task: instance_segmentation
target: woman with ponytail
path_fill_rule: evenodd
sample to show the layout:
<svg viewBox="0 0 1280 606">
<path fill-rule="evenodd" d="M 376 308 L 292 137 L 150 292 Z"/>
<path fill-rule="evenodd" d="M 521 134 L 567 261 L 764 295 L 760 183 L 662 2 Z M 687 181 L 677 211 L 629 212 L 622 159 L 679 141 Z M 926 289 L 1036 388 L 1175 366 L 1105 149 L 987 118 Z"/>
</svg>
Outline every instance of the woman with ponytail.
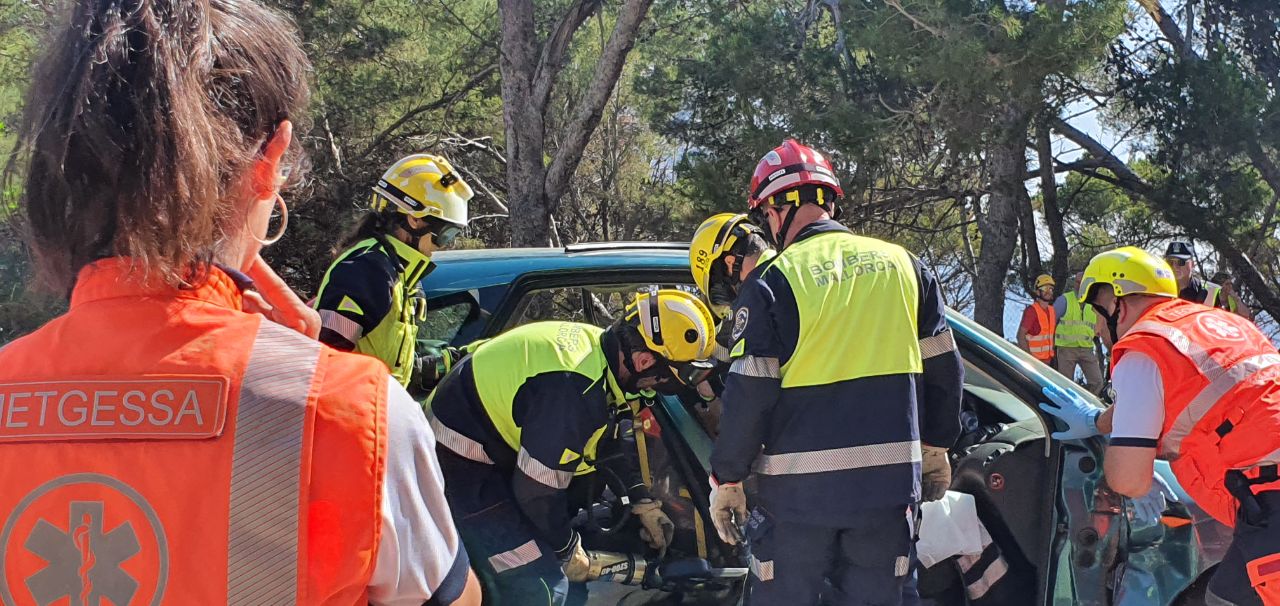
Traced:
<svg viewBox="0 0 1280 606">
<path fill-rule="evenodd" d="M 333 350 L 316 341 L 321 323 L 261 259 L 260 250 L 284 236 L 289 213 L 281 194 L 306 168 L 293 123 L 306 118 L 308 62 L 290 20 L 252 0 L 77 0 L 35 69 L 9 177 L 19 189 L 31 248 L 44 283 L 70 296 L 69 312 L 0 350 L 0 519 L 0 564 L 11 583 L 0 584 L 0 602 L 51 603 L 67 596 L 85 603 L 374 604 L 479 603 L 478 590 L 444 500 L 433 438 L 417 405 L 377 360 Z"/>
</svg>

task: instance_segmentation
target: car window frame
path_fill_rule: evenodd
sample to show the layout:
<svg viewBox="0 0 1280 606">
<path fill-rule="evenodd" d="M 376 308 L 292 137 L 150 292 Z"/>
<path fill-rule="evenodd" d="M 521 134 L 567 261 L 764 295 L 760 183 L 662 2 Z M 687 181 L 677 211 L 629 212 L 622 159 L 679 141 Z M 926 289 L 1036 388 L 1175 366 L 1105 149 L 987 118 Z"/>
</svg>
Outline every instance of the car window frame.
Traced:
<svg viewBox="0 0 1280 606">
<path fill-rule="evenodd" d="M 483 337 L 493 337 L 505 329 L 526 296 L 535 291 L 556 288 L 617 285 L 624 284 L 693 284 L 693 278 L 687 269 L 655 266 L 649 267 L 630 268 L 623 270 L 618 268 L 598 269 L 554 270 L 531 272 L 521 276 L 512 282 L 502 302 L 489 319 Z"/>
<path fill-rule="evenodd" d="M 427 313 L 461 303 L 467 303 L 469 307 L 468 313 L 452 337 L 447 340 L 451 345 L 460 346 L 471 342 L 481 337 L 462 339 L 463 343 L 459 343 L 459 337 L 468 332 L 468 328 L 474 325 L 477 320 L 485 320 L 488 314 L 482 307 L 475 292 L 471 290 L 462 290 L 429 299 L 427 303 Z M 425 327 L 425 323 L 419 327 L 418 339 L 425 338 L 422 332 Z"/>
</svg>

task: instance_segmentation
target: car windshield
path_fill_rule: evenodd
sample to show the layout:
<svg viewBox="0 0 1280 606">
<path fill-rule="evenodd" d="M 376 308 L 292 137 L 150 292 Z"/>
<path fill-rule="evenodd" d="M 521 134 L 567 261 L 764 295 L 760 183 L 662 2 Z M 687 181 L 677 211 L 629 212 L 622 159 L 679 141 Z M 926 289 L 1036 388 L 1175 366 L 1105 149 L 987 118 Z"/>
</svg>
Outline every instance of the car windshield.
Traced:
<svg viewBox="0 0 1280 606">
<path fill-rule="evenodd" d="M 995 353 L 1010 363 L 1023 368 L 1025 375 L 1041 383 L 1051 383 L 1061 388 L 1074 391 L 1097 406 L 1104 407 L 1103 403 L 1082 387 L 1005 339 L 955 311 L 948 309 L 948 321 L 955 330 L 963 332 L 979 345 Z"/>
<path fill-rule="evenodd" d="M 1023 400 L 1012 393 L 1003 385 L 969 360 L 965 359 L 964 364 L 965 371 L 964 382 L 964 389 L 971 394 L 985 401 L 1015 422 L 1023 421 L 1035 418 L 1036 414 Z"/>
<path fill-rule="evenodd" d="M 621 284 L 578 285 L 543 288 L 526 293 L 516 308 L 511 320 L 502 330 L 532 322 L 554 320 L 582 322 L 606 327 L 622 316 L 626 307 L 638 291 L 647 289 L 655 285 L 644 283 L 619 283 Z M 683 284 L 659 284 L 660 288 L 671 288 L 688 289 L 693 287 Z"/>
</svg>

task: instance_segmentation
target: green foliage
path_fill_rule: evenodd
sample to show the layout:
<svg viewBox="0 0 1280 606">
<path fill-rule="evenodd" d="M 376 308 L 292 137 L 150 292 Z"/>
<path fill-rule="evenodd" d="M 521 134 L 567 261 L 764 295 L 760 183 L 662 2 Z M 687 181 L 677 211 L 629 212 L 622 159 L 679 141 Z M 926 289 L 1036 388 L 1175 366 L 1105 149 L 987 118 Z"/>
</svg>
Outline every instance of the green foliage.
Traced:
<svg viewBox="0 0 1280 606">
<path fill-rule="evenodd" d="M 1150 197 L 1160 214 L 1187 234 L 1204 239 L 1226 235 L 1263 264 L 1277 256 L 1274 227 L 1277 176 L 1268 184 L 1263 168 L 1280 153 L 1280 60 L 1280 9 L 1273 2 L 1231 1 L 1205 4 L 1204 26 L 1187 32 L 1193 36 L 1189 49 L 1180 49 L 1167 39 L 1141 46 L 1135 51 L 1117 48 L 1106 64 L 1124 103 L 1118 120 L 1126 122 L 1147 139 L 1154 191 Z"/>
<path fill-rule="evenodd" d="M 952 304 L 968 310 L 992 184 L 991 143 L 1040 115 L 1056 116 L 1084 78 L 1093 89 L 1119 91 L 1107 115 L 1140 135 L 1132 168 L 1152 188 L 1144 200 L 1117 186 L 1107 170 L 1068 173 L 1057 188 L 1073 268 L 1097 251 L 1122 243 L 1154 247 L 1176 234 L 1232 233 L 1268 276 L 1280 271 L 1273 191 L 1254 162 L 1256 149 L 1280 159 L 1280 4 L 1263 0 L 1205 2 L 1194 45 L 1202 60 L 1180 61 L 1167 44 L 1144 44 L 1153 28 L 1120 0 L 885 0 L 826 2 L 815 0 L 656 0 L 580 166 L 554 213 L 557 230 L 546 241 L 685 239 L 707 214 L 742 210 L 754 162 L 788 136 L 827 151 L 846 187 L 845 221 L 861 231 L 900 242 L 914 251 L 940 276 Z M 370 186 L 390 163 L 412 152 L 445 154 L 477 190 L 462 248 L 507 245 L 505 131 L 500 98 L 498 14 L 492 0 L 321 0 L 303 3 L 267 0 L 294 18 L 315 68 L 311 115 L 295 117 L 312 163 L 306 186 L 286 195 L 293 217 L 288 237 L 267 251 L 268 260 L 304 296 L 313 293 L 337 243 L 368 200 Z M 11 148 L 30 63 L 59 14 L 57 0 L 0 3 L 0 147 Z M 615 3 L 608 3 L 575 34 L 549 104 L 546 155 L 554 155 L 613 25 Z M 0 223 L 0 342 L 31 329 L 59 309 L 57 301 L 27 288 L 30 264 L 15 222 Z M 572 0 L 535 2 L 539 38 L 544 40 Z M 0 214 L 10 216 L 20 193 L 12 183 L 0 195 Z M 1007 110 L 1014 103 L 1026 111 L 1011 117 Z"/>
<path fill-rule="evenodd" d="M 959 303 L 964 303 L 982 244 L 976 225 L 991 187 L 984 157 L 994 135 L 1000 128 L 1024 129 L 1001 110 L 1010 99 L 1025 99 L 1032 112 L 1058 104 L 1044 84 L 1049 77 L 1070 77 L 1093 67 L 1125 27 L 1125 3 L 1119 0 L 1090 0 L 1070 3 L 1070 10 L 1052 9 L 1048 3 L 1024 4 L 970 0 L 907 0 L 891 2 L 840 2 L 836 12 L 816 2 L 771 0 L 730 7 L 698 17 L 693 43 L 650 55 L 638 89 L 652 99 L 650 118 L 659 132 L 688 146 L 675 166 L 683 188 L 704 211 L 741 210 L 754 161 L 789 135 L 827 152 L 845 185 L 848 223 L 865 232 L 890 237 L 930 258 Z"/>
</svg>

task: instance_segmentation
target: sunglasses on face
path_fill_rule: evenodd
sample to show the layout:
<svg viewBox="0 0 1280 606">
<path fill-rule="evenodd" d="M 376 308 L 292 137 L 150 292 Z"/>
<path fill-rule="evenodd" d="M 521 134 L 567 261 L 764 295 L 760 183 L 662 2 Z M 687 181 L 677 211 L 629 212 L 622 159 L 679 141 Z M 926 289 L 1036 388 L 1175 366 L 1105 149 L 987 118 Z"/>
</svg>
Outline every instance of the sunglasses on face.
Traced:
<svg viewBox="0 0 1280 606">
<path fill-rule="evenodd" d="M 1173 267 L 1181 267 L 1185 266 L 1189 261 L 1177 258 L 1166 258 L 1165 260 Z"/>
<path fill-rule="evenodd" d="M 435 234 L 433 238 L 438 248 L 445 248 L 451 245 L 462 232 L 462 228 L 455 225 L 446 225 L 440 229 L 438 233 Z"/>
</svg>

